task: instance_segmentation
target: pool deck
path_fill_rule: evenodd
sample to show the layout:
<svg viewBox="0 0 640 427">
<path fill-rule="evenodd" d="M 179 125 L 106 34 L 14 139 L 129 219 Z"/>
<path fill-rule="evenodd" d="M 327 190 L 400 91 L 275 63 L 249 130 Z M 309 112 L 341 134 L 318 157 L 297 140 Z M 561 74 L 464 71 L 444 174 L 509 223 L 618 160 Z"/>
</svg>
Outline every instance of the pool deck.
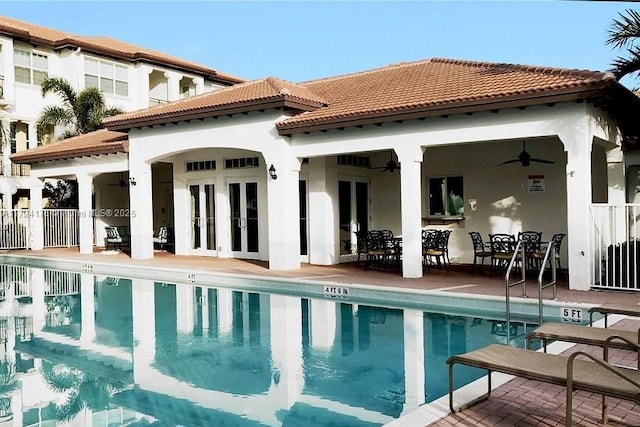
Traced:
<svg viewBox="0 0 640 427">
<path fill-rule="evenodd" d="M 271 271 L 265 262 L 192 256 L 176 256 L 170 253 L 156 251 L 152 260 L 134 260 L 124 253 L 106 254 L 98 247 L 93 254 L 81 255 L 76 247 L 38 251 L 10 251 L 9 255 L 17 255 L 100 263 L 113 263 L 145 267 L 154 266 L 198 271 L 304 280 L 392 287 L 407 289 L 437 290 L 445 292 L 505 297 L 505 277 L 489 275 L 486 271 L 470 271 L 469 266 L 453 266 L 451 271 L 430 269 L 420 279 L 405 279 L 397 272 L 364 270 L 364 264 L 351 263 L 329 266 L 315 266 L 302 264 L 300 269 L 288 271 Z M 491 398 L 455 414 L 448 414 L 444 409 L 445 416 L 426 425 L 437 426 L 564 426 L 565 388 L 515 377 L 496 387 Z M 598 305 L 606 302 L 615 303 L 640 303 L 640 292 L 591 290 L 587 291 L 569 290 L 564 275 L 558 274 L 558 301 Z M 574 426 L 600 426 L 600 396 L 577 391 L 574 396 Z M 640 405 L 609 398 L 610 415 L 624 422 L 610 421 L 610 425 L 640 425 Z M 618 349 L 612 356 L 614 363 L 634 366 L 637 354 Z M 640 318 L 627 318 L 616 324 L 617 328 L 636 330 L 640 327 Z M 533 279 L 527 282 L 527 293 L 530 298 L 538 298 L 537 282 Z M 521 286 L 511 290 L 513 296 L 521 296 Z M 546 289 L 543 295 L 545 299 L 551 299 L 551 289 Z M 416 424 L 392 423 L 395 425 L 417 425 Z M 597 354 L 602 350 L 590 348 Z"/>
</svg>

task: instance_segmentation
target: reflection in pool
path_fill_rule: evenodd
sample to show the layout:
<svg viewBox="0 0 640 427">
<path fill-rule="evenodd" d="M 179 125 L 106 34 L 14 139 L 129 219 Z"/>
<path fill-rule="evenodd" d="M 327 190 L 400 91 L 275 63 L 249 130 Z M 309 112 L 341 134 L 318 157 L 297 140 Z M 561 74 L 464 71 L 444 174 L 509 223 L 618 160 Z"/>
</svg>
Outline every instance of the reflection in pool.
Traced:
<svg viewBox="0 0 640 427">
<path fill-rule="evenodd" d="M 3 293 L 0 305 L 0 334 L 6 348 L 0 366 L 0 417 L 13 420 L 11 426 L 53 425 L 64 420 L 86 425 L 229 426 L 260 425 L 319 425 L 380 426 L 447 393 L 447 357 L 495 342 L 522 345 L 527 326 L 512 323 L 508 330 L 503 321 L 475 316 L 427 312 L 414 308 L 400 308 L 348 300 L 261 293 L 192 284 L 170 284 L 144 279 L 131 279 L 3 265 L 0 270 Z M 462 369 L 456 377 L 458 387 L 478 377 L 482 372 Z"/>
</svg>

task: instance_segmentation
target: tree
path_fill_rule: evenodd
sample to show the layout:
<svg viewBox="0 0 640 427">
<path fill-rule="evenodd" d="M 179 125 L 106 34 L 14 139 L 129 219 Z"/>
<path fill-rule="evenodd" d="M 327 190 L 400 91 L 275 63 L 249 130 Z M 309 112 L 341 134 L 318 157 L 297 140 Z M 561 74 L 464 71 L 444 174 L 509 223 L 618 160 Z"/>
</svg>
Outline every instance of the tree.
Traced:
<svg viewBox="0 0 640 427">
<path fill-rule="evenodd" d="M 47 134 L 52 127 L 59 126 L 66 128 L 61 137 L 63 139 L 94 131 L 101 128 L 104 118 L 123 113 L 118 107 L 107 108 L 103 94 L 95 87 L 86 88 L 78 93 L 66 79 L 57 77 L 48 77 L 41 83 L 41 92 L 43 97 L 50 93 L 59 95 L 62 100 L 62 105 L 53 105 L 45 107 L 37 122 L 38 136 Z"/>
<path fill-rule="evenodd" d="M 77 185 L 77 181 L 57 180 L 55 184 L 47 181 L 44 185 L 43 194 L 48 200 L 48 208 L 56 208 L 60 209 L 65 208 L 78 208 Z"/>
<path fill-rule="evenodd" d="M 620 13 L 618 19 L 615 19 L 609 31 L 609 37 L 605 43 L 612 45 L 617 48 L 626 48 L 626 56 L 617 58 L 612 64 L 613 68 L 613 72 L 618 80 L 627 75 L 640 72 L 640 12 L 628 9 L 624 13 Z"/>
</svg>

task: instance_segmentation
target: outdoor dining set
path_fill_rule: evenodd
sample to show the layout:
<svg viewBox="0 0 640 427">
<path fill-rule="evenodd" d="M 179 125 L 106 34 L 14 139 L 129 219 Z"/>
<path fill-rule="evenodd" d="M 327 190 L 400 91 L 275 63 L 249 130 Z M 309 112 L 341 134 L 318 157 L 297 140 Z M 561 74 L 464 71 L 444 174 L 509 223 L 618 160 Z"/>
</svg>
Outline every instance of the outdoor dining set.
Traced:
<svg viewBox="0 0 640 427">
<path fill-rule="evenodd" d="M 483 268 L 485 259 L 490 258 L 490 275 L 505 271 L 514 256 L 519 240 L 524 248 L 524 260 L 521 253 L 515 255 L 516 268 L 522 268 L 523 262 L 527 271 L 539 271 L 542 266 L 548 246 L 553 245 L 554 249 L 552 262 L 556 263 L 557 268 L 561 271 L 560 249 L 565 234 L 561 233 L 554 234 L 549 242 L 542 241 L 542 232 L 536 231 L 521 231 L 517 235 L 505 233 L 489 234 L 488 240 L 484 241 L 481 234 L 476 231 L 468 232 L 472 241 L 474 252 L 472 269 Z M 364 256 L 366 269 L 389 270 L 400 268 L 402 257 L 402 238 L 394 235 L 392 231 L 387 229 L 362 231 L 358 233 L 357 262 Z M 423 268 L 449 269 L 451 265 L 449 255 L 449 239 L 452 231 L 448 229 L 422 229 L 422 244 Z"/>
<path fill-rule="evenodd" d="M 490 258 L 490 269 L 491 275 L 505 270 L 513 258 L 519 240 L 524 248 L 524 261 L 520 253 L 515 255 L 516 267 L 521 268 L 523 262 L 527 271 L 539 271 L 542 266 L 548 245 L 553 245 L 555 250 L 551 262 L 555 262 L 558 270 L 562 269 L 560 254 L 561 246 L 565 233 L 555 233 L 549 243 L 542 240 L 542 232 L 536 231 L 521 231 L 517 235 L 504 233 L 489 234 L 489 239 L 486 243 L 479 232 L 473 231 L 469 233 L 473 244 L 474 252 L 473 271 L 478 267 L 478 260 L 480 260 L 480 267 L 482 268 L 485 258 Z"/>
<path fill-rule="evenodd" d="M 394 235 L 391 230 L 369 230 L 358 235 L 358 262 L 363 254 L 366 256 L 366 269 L 386 269 L 399 268 L 402 257 L 402 238 Z M 425 269 L 431 266 L 448 269 L 450 265 L 449 252 L 449 238 L 452 230 L 446 230 L 426 229 L 422 231 L 422 243 L 423 265 Z"/>
</svg>

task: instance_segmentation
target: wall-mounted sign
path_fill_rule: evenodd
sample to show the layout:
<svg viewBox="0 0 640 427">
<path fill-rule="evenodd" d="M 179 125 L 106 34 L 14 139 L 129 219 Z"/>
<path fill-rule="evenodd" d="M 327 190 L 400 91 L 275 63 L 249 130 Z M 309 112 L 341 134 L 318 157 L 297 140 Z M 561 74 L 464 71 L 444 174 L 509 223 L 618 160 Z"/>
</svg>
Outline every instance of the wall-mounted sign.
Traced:
<svg viewBox="0 0 640 427">
<path fill-rule="evenodd" d="M 544 192 L 545 190 L 545 180 L 544 175 L 529 175 L 528 178 L 528 186 L 529 192 Z"/>
</svg>

